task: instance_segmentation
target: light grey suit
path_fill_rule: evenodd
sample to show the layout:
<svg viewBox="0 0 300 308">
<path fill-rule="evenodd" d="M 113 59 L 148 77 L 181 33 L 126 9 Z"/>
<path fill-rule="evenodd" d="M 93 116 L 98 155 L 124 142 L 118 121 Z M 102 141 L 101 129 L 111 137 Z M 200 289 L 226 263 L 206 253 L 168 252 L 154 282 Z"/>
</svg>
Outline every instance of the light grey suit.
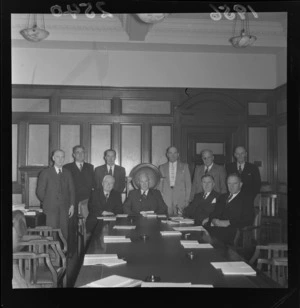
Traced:
<svg viewBox="0 0 300 308">
<path fill-rule="evenodd" d="M 182 211 L 189 203 L 190 196 L 191 190 L 191 178 L 189 170 L 188 165 L 179 161 L 177 163 L 177 167 L 175 184 L 173 188 L 170 187 L 169 162 L 166 163 L 159 166 L 159 169 L 163 177 L 158 188 L 161 192 L 164 200 L 168 207 L 168 215 L 177 215 L 177 207 Z"/>
</svg>

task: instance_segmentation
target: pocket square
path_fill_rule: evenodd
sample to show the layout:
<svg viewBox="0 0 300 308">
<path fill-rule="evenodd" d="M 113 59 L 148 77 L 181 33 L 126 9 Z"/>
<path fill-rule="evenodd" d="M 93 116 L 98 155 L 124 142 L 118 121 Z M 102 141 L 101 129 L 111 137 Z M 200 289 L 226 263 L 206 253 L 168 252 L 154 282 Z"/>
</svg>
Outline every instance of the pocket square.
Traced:
<svg viewBox="0 0 300 308">
<path fill-rule="evenodd" d="M 214 198 L 211 203 L 213 204 L 216 203 L 216 198 Z"/>
</svg>

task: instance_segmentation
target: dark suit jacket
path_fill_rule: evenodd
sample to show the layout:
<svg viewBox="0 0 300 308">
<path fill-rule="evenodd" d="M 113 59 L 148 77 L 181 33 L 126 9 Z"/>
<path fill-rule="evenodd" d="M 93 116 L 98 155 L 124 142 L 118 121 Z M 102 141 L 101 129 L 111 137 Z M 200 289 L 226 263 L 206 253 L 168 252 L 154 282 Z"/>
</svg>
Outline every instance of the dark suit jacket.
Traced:
<svg viewBox="0 0 300 308">
<path fill-rule="evenodd" d="M 247 195 L 241 191 L 232 201 L 227 204 L 226 203 L 229 193 L 224 194 L 219 197 L 215 206 L 214 211 L 210 214 L 208 223 L 205 226 L 210 234 L 218 238 L 225 243 L 232 244 L 236 233 L 237 229 L 253 224 L 254 218 L 254 210 L 251 196 Z M 228 227 L 215 227 L 217 226 L 210 227 L 210 224 L 213 218 L 216 218 L 222 220 L 229 220 L 230 224 Z"/>
<path fill-rule="evenodd" d="M 69 163 L 63 166 L 65 168 L 69 170 L 70 171 L 72 175 L 75 188 L 76 200 L 76 204 L 80 201 L 84 200 L 89 198 L 93 187 L 94 187 L 94 167 L 92 164 L 84 162 L 81 172 L 74 161 L 73 163 Z"/>
<path fill-rule="evenodd" d="M 212 203 L 213 200 L 217 201 L 217 197 L 218 198 L 220 194 L 216 191 L 212 190 L 208 197 L 205 199 L 203 199 L 204 192 L 196 194 L 193 200 L 189 205 L 189 206 L 184 209 L 183 216 L 195 219 L 196 224 L 201 224 L 203 220 L 204 219 L 208 217 L 214 211 L 215 207 L 215 203 Z"/>
<path fill-rule="evenodd" d="M 121 193 L 124 191 L 125 185 L 125 168 L 121 167 L 122 166 L 115 165 L 113 177 L 115 178 L 114 190 L 115 190 Z M 102 183 L 104 176 L 108 174 L 107 167 L 106 163 L 105 165 L 102 165 L 95 168 L 95 188 L 102 188 Z"/>
<path fill-rule="evenodd" d="M 155 189 L 149 189 L 146 200 L 145 200 L 141 194 L 141 190 L 140 189 L 136 189 L 129 192 L 129 194 L 124 204 L 124 211 L 126 214 L 133 215 L 137 215 L 142 211 L 153 211 L 157 214 L 167 214 L 168 210 L 167 211 L 167 206 L 163 200 L 162 196 L 160 191 Z"/>
<path fill-rule="evenodd" d="M 107 211 L 112 212 L 115 214 L 123 213 L 122 203 L 121 198 L 121 194 L 113 189 L 110 193 L 108 200 L 106 202 L 106 199 L 102 188 L 100 189 L 96 189 L 92 192 L 91 197 L 88 204 L 89 213 L 86 222 L 86 226 L 87 232 L 91 232 L 96 225 L 97 221 L 97 217 L 101 216 L 103 212 L 103 211 Z"/>
<path fill-rule="evenodd" d="M 260 191 L 261 187 L 261 179 L 259 170 L 257 166 L 251 163 L 245 162 L 244 168 L 241 174 L 241 180 L 242 178 L 243 185 L 241 190 L 245 193 L 252 196 L 253 200 Z M 226 165 L 227 176 L 228 175 L 232 173 L 238 173 L 237 167 L 237 163 L 235 162 Z"/>
<path fill-rule="evenodd" d="M 49 167 L 49 168 L 42 170 L 39 176 L 37 184 L 37 188 L 36 192 L 37 196 L 43 204 L 43 210 L 46 215 L 53 210 L 58 207 L 62 206 L 67 212 L 71 204 L 72 205 L 75 205 L 75 191 L 72 176 L 69 170 L 62 168 L 62 194 L 59 193 L 60 189 L 59 177 L 54 167 Z"/>
</svg>

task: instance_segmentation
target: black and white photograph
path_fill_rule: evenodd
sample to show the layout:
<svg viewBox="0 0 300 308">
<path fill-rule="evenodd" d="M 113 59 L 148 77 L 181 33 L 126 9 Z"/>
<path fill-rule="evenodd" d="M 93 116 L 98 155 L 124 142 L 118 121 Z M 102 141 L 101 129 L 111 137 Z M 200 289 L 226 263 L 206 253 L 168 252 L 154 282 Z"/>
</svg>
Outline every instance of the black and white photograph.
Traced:
<svg viewBox="0 0 300 308">
<path fill-rule="evenodd" d="M 297 213 L 289 208 L 298 206 L 291 203 L 288 164 L 290 137 L 296 141 L 299 137 L 288 134 L 289 104 L 299 104 L 292 65 L 297 63 L 289 52 L 294 51 L 289 9 L 278 6 L 267 10 L 255 2 L 226 3 L 202 2 L 199 9 L 174 2 L 169 11 L 167 4 L 139 11 L 140 5 L 132 10 L 113 9 L 104 2 L 53 2 L 47 10 L 30 9 L 12 12 L 7 16 L 10 30 L 11 88 L 7 90 L 10 115 L 6 116 L 6 125 L 11 132 L 11 162 L 2 178 L 11 176 L 11 197 L 7 198 L 8 216 L 12 213 L 12 222 L 7 229 L 12 234 L 11 273 L 8 284 L 14 294 L 15 289 L 70 289 L 129 288 L 187 288 L 213 294 L 214 289 L 271 289 L 283 295 L 264 307 L 279 307 L 282 299 L 293 295 L 295 276 L 291 271 L 291 265 L 296 256 L 291 254 L 290 236 Z"/>
</svg>

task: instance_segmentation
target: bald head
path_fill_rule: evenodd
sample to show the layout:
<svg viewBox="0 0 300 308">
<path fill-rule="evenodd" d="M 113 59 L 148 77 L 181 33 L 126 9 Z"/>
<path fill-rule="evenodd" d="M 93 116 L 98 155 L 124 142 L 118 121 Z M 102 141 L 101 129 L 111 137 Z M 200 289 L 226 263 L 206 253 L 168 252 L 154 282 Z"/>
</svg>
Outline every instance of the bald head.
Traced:
<svg viewBox="0 0 300 308">
<path fill-rule="evenodd" d="M 114 177 L 110 175 L 106 175 L 103 179 L 102 183 L 103 189 L 105 193 L 109 193 L 113 188 L 115 181 Z"/>
<path fill-rule="evenodd" d="M 212 151 L 208 149 L 206 149 L 201 152 L 201 155 L 204 165 L 208 167 L 212 164 L 214 160 L 214 156 Z"/>
<path fill-rule="evenodd" d="M 246 149 L 242 146 L 237 146 L 235 150 L 234 155 L 238 163 L 243 164 L 246 160 L 247 154 Z"/>
<path fill-rule="evenodd" d="M 172 146 L 168 148 L 167 151 L 167 156 L 169 161 L 171 162 L 175 162 L 177 161 L 179 157 L 179 153 L 176 147 Z"/>
<path fill-rule="evenodd" d="M 138 176 L 138 180 L 140 188 L 144 191 L 146 191 L 150 188 L 149 187 L 150 180 L 147 174 L 143 173 L 142 173 Z"/>
</svg>

